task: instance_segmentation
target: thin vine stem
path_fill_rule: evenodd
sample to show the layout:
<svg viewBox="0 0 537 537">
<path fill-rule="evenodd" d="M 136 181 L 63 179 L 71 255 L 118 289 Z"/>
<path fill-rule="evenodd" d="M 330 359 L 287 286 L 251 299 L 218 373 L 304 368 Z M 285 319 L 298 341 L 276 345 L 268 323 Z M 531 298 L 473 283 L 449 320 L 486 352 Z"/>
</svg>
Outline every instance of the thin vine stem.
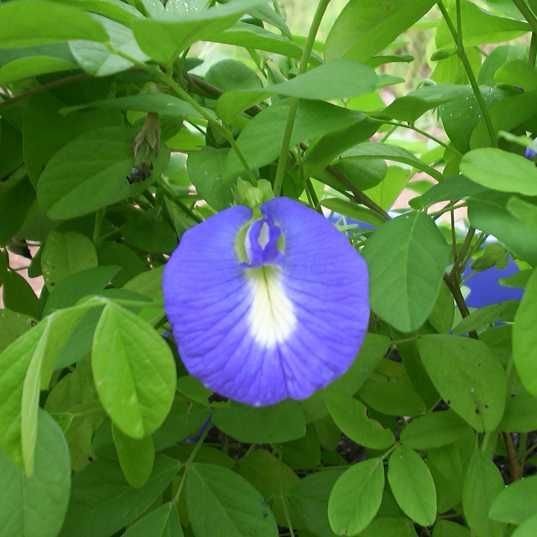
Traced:
<svg viewBox="0 0 537 537">
<path fill-rule="evenodd" d="M 275 196 L 280 196 L 283 182 L 288 163 L 290 145 L 299 103 L 299 99 L 293 97 L 290 101 L 290 105 L 279 158 L 274 183 L 274 190 Z M 315 13 L 307 38 L 299 66 L 299 74 L 303 73 L 307 70 L 308 64 L 312 54 L 315 41 L 322 19 L 331 0 L 320 0 Z"/>
<path fill-rule="evenodd" d="M 452 36 L 457 48 L 457 53 L 462 63 L 479 107 L 487 129 L 491 145 L 496 147 L 497 143 L 496 133 L 487 106 L 480 89 L 476 78 L 464 47 L 462 23 L 462 8 L 460 0 L 456 0 L 456 5 L 458 28 L 456 28 L 447 9 L 444 4 L 443 0 L 437 0 L 437 4 Z"/>
</svg>

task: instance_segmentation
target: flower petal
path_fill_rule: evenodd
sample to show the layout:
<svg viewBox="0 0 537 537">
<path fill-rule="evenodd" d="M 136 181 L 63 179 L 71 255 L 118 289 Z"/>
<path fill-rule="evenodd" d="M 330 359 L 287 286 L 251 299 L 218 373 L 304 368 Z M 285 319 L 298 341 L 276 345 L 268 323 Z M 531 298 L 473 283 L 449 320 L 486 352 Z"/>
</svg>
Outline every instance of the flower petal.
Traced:
<svg viewBox="0 0 537 537">
<path fill-rule="evenodd" d="M 365 263 L 345 237 L 319 214 L 301 204 L 285 198 L 276 198 L 261 206 L 262 213 L 280 228 L 284 239 L 284 250 L 277 263 L 249 269 L 239 260 L 234 247 L 239 231 L 251 218 L 252 212 L 243 206 L 227 209 L 188 231 L 168 263 L 164 275 L 165 306 L 183 362 L 189 371 L 216 392 L 241 402 L 257 405 L 274 404 L 286 398 L 304 399 L 342 374 L 350 367 L 364 338 L 369 318 L 367 269 Z"/>
</svg>

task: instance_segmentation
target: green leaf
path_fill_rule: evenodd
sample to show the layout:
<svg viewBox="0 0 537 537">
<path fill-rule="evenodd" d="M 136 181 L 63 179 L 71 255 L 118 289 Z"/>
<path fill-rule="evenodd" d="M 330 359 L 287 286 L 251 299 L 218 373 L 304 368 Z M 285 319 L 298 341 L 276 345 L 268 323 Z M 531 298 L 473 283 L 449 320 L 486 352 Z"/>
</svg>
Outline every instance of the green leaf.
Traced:
<svg viewBox="0 0 537 537">
<path fill-rule="evenodd" d="M 494 500 L 504 488 L 504 483 L 500 472 L 493 462 L 477 448 L 470 460 L 465 476 L 462 502 L 465 518 L 473 533 L 477 537 L 500 537 L 504 535 L 502 525 L 494 522 L 489 515 L 489 511 Z M 525 496 L 523 501 L 527 502 L 529 497 Z"/>
<path fill-rule="evenodd" d="M 122 229 L 125 240 L 128 244 L 145 252 L 152 253 L 170 253 L 177 245 L 177 235 L 175 231 L 169 223 L 163 216 L 161 211 L 155 210 L 132 210 L 129 214 L 128 218 Z"/>
<path fill-rule="evenodd" d="M 275 516 L 278 525 L 282 526 L 286 526 L 287 522 L 285 512 L 288 493 L 300 480 L 290 467 L 283 463 L 272 454 L 265 450 L 261 449 L 257 449 L 241 459 L 237 467 L 237 472 L 254 486 L 264 496 Z"/>
<path fill-rule="evenodd" d="M 365 191 L 365 194 L 375 201 L 379 206 L 386 210 L 390 209 L 396 201 L 403 190 L 407 185 L 411 175 L 410 171 L 398 166 L 389 166 L 385 179 L 376 186 Z"/>
<path fill-rule="evenodd" d="M 537 501 L 537 476 L 531 476 L 515 482 L 506 488 L 498 486 L 497 495 L 492 497 L 493 502 L 490 508 L 490 518 L 494 520 L 510 524 L 521 524 L 535 514 L 535 505 Z"/>
<path fill-rule="evenodd" d="M 173 503 L 166 503 L 142 517 L 123 534 L 124 537 L 183 537 L 184 534 L 181 525 L 176 505 Z"/>
<path fill-rule="evenodd" d="M 367 412 L 367 408 L 359 401 L 350 397 L 333 393 L 327 393 L 324 397 L 329 412 L 338 428 L 348 437 L 356 443 L 375 450 L 383 450 L 388 448 L 394 443 L 395 439 L 391 430 L 385 428 L 377 421 L 368 417 Z"/>
<path fill-rule="evenodd" d="M 486 43 L 494 43 L 513 39 L 527 32 L 530 28 L 526 22 L 504 17 L 498 17 L 480 8 L 472 2 L 465 0 L 462 4 L 462 32 L 465 46 L 469 47 Z M 438 48 L 445 48 L 453 45 L 453 39 L 446 24 L 442 22 L 437 30 L 436 39 L 436 44 Z M 451 13 L 454 15 L 454 8 Z"/>
<path fill-rule="evenodd" d="M 537 270 L 534 271 L 526 287 L 524 295 L 516 315 L 513 330 L 513 358 L 521 381 L 530 394 L 537 396 L 537 339 L 535 333 L 535 323 L 537 320 Z"/>
<path fill-rule="evenodd" d="M 359 392 L 360 398 L 371 408 L 389 416 L 415 416 L 424 413 L 426 409 L 424 401 L 416 391 L 412 382 L 403 364 L 390 360 L 382 360 L 376 370 L 363 385 Z"/>
<path fill-rule="evenodd" d="M 37 193 L 39 202 L 50 218 L 59 220 L 73 218 L 87 214 L 125 199 L 134 193 L 138 187 L 130 185 L 126 178 L 134 165 L 132 146 L 133 133 L 129 128 L 111 127 L 91 131 L 81 135 L 66 145 L 50 159 L 38 182 Z"/>
<path fill-rule="evenodd" d="M 92 357 L 92 368 L 98 394 L 103 406 L 116 426 L 129 437 L 140 439 L 151 434 L 162 424 L 172 405 L 176 384 L 176 370 L 173 355 L 163 339 L 150 325 L 132 313 L 110 302 L 104 309 L 95 333 Z M 115 356 L 112 361 L 109 356 Z"/>
<path fill-rule="evenodd" d="M 186 482 L 186 499 L 189 517 L 194 532 L 197 537 L 214 537 L 216 527 L 220 535 L 239 537 L 275 537 L 279 534 L 274 517 L 260 493 L 243 478 L 234 472 L 225 468 L 213 465 L 196 463 L 188 468 Z"/>
<path fill-rule="evenodd" d="M 286 401 L 277 405 L 266 407 L 252 407 L 233 403 L 229 406 L 215 409 L 213 416 L 213 423 L 224 432 L 239 441 L 249 443 L 281 443 L 300 438 L 306 434 L 306 426 L 303 412 L 299 404 L 294 401 Z"/>
<path fill-rule="evenodd" d="M 422 213 L 417 213 L 410 216 L 402 216 L 385 224 L 377 230 L 367 242 L 363 252 L 369 266 L 371 284 L 371 305 L 376 314 L 402 332 L 412 332 L 423 324 L 432 312 L 439 293 L 443 275 L 449 260 L 449 248 L 442 235 L 430 219 Z"/>
<path fill-rule="evenodd" d="M 35 470 L 32 477 L 26 477 L 21 469 L 6 457 L 0 449 L 0 469 L 3 484 L 2 497 L 0 504 L 0 537 L 56 537 L 62 527 L 69 500 L 71 473 L 68 448 L 61 430 L 52 418 L 45 412 L 41 411 L 39 417 L 38 441 L 35 457 Z"/>
<path fill-rule="evenodd" d="M 122 472 L 117 462 L 104 459 L 92 463 L 74 476 L 70 505 L 60 537 L 109 537 L 136 520 L 151 507 L 178 474 L 180 463 L 166 456 L 161 456 L 156 459 L 153 473 L 142 489 L 134 489 L 125 482 Z"/>
<path fill-rule="evenodd" d="M 156 113 L 163 117 L 175 119 L 181 118 L 200 119 L 200 114 L 189 103 L 171 95 L 163 93 L 140 93 L 140 94 L 123 97 L 118 97 L 111 99 L 98 100 L 87 104 L 72 107 L 68 107 L 63 110 L 64 113 L 82 110 L 89 108 L 95 108 L 107 110 L 114 110 L 116 109 L 128 111 L 151 112 Z"/>
<path fill-rule="evenodd" d="M 4 303 L 7 308 L 19 313 L 35 318 L 40 318 L 40 307 L 38 299 L 28 281 L 16 272 L 12 271 L 8 271 L 3 277 L 3 295 Z"/>
<path fill-rule="evenodd" d="M 266 0 L 238 0 L 234 2 L 213 8 L 186 14 L 163 12 L 155 18 L 133 21 L 133 31 L 142 50 L 159 63 L 168 64 L 175 58 L 177 54 L 187 48 L 196 41 L 206 40 L 216 33 L 233 25 L 241 16 L 244 12 L 263 4 Z"/>
<path fill-rule="evenodd" d="M 537 196 L 537 170 L 534 163 L 518 155 L 494 148 L 484 148 L 471 151 L 463 157 L 460 167 L 462 173 L 475 182 L 491 189 L 503 192 L 514 192 L 529 196 Z"/>
<path fill-rule="evenodd" d="M 523 523 L 513 532 L 512 537 L 533 537 L 537 532 L 537 515 L 534 515 Z"/>
<path fill-rule="evenodd" d="M 79 322 L 91 306 L 82 306 L 61 311 L 46 318 L 42 323 L 44 327 L 41 337 L 31 352 L 31 359 L 24 377 L 20 407 L 21 429 L 21 443 L 22 455 L 26 474 L 31 477 L 34 467 L 34 459 L 38 430 L 39 399 L 41 390 L 48 387 L 55 363 L 61 350 Z"/>
<path fill-rule="evenodd" d="M 237 144 L 244 155 L 251 169 L 258 168 L 270 163 L 279 155 L 288 117 L 290 103 L 286 101 L 269 107 L 250 120 L 237 139 Z M 290 146 L 319 137 L 331 132 L 340 130 L 349 126 L 362 118 L 361 114 L 320 101 L 308 101 L 304 100 L 299 103 Z M 226 164 L 226 177 L 243 172 L 243 167 L 235 153 L 230 151 Z"/>
<path fill-rule="evenodd" d="M 411 199 L 409 203 L 414 209 L 420 209 L 431 205 L 440 201 L 452 201 L 464 199 L 470 196 L 484 192 L 486 188 L 473 182 L 462 176 L 452 176 L 444 178 L 444 182 L 436 184 L 419 197 Z"/>
<path fill-rule="evenodd" d="M 134 439 L 129 437 L 124 434 L 116 427 L 112 427 L 113 440 L 116 447 L 119 462 L 126 480 L 133 488 L 140 488 L 144 486 L 150 477 L 152 472 L 155 458 L 155 451 L 151 435 L 142 439 Z"/>
<path fill-rule="evenodd" d="M 39 56 L 33 56 L 25 58 L 20 58 L 0 67 L 0 83 L 6 85 L 21 80 L 41 75 L 75 69 L 76 65 L 71 61 L 55 57 Z"/>
<path fill-rule="evenodd" d="M 322 200 L 321 205 L 340 215 L 347 216 L 359 222 L 365 222 L 377 226 L 382 225 L 385 221 L 385 220 L 372 211 L 364 208 L 356 204 L 340 198 L 330 198 Z"/>
<path fill-rule="evenodd" d="M 206 36 L 207 41 L 266 51 L 286 56 L 292 58 L 299 59 L 302 55 L 302 48 L 296 43 L 289 39 L 269 31 L 259 26 L 238 21 L 235 25 L 222 31 L 217 31 Z"/>
<path fill-rule="evenodd" d="M 379 458 L 374 458 L 355 464 L 341 475 L 334 485 L 329 499 L 328 514 L 331 528 L 336 534 L 346 536 L 353 536 L 359 533 L 369 526 L 379 509 L 381 504 L 384 488 L 385 479 L 383 461 Z"/>
<path fill-rule="evenodd" d="M 433 524 L 436 518 L 437 511 L 436 490 L 432 476 L 429 469 L 421 457 L 413 450 L 405 446 L 399 446 L 392 454 L 389 459 L 388 478 L 392 491 L 399 505 L 405 514 L 422 526 L 429 526 Z"/>
<path fill-rule="evenodd" d="M 416 531 L 413 524 L 409 519 L 400 517 L 384 517 L 378 516 L 365 531 L 360 534 L 360 537 L 417 537 Z"/>
<path fill-rule="evenodd" d="M 61 3 L 38 0 L 20 0 L 13 3 L 5 3 L 0 6 L 0 48 L 27 46 L 38 44 L 59 42 L 75 39 L 85 39 L 93 41 L 106 41 L 107 36 L 100 24 L 88 14 L 74 7 Z"/>
<path fill-rule="evenodd" d="M 30 329 L 33 325 L 34 322 L 32 318 L 26 315 L 15 312 L 8 309 L 0 309 L 0 353 L 20 336 Z"/>
<path fill-rule="evenodd" d="M 325 54 L 328 59 L 346 57 L 363 61 L 386 48 L 399 35 L 410 27 L 429 11 L 434 5 L 434 0 L 388 0 L 380 3 L 375 0 L 350 0 L 333 25 L 326 41 Z"/>
<path fill-rule="evenodd" d="M 114 267 L 101 266 L 94 268 L 85 270 L 68 276 L 54 287 L 47 300 L 43 312 L 45 316 L 57 310 L 76 305 L 78 301 L 87 296 L 102 293 L 106 286 L 110 283 L 120 270 L 120 267 Z"/>
<path fill-rule="evenodd" d="M 479 432 L 492 431 L 498 426 L 503 416 L 506 394 L 506 375 L 497 358 L 483 342 L 469 338 L 443 335 L 428 335 L 418 338 L 418 348 L 425 367 L 435 387 L 451 408 Z"/>
<path fill-rule="evenodd" d="M 520 393 L 513 394 L 507 399 L 505 414 L 502 422 L 500 425 L 500 430 L 506 432 L 528 433 L 537 430 L 537 398 L 522 390 Z"/>
<path fill-rule="evenodd" d="M 445 520 L 440 520 L 435 526 L 433 533 L 433 537 L 471 537 L 470 532 L 467 528 L 456 523 Z"/>
<path fill-rule="evenodd" d="M 41 258 L 41 264 L 43 276 L 49 290 L 55 287 L 57 283 L 78 272 L 96 267 L 98 264 L 97 252 L 91 240 L 79 233 L 73 232 L 52 231 L 47 237 L 43 250 Z"/>
<path fill-rule="evenodd" d="M 391 344 L 391 340 L 384 335 L 376 334 L 370 332 L 367 335 L 358 354 L 350 368 L 346 373 L 337 379 L 325 389 L 326 392 L 338 394 L 344 394 L 350 397 L 354 396 L 364 384 L 383 359 Z"/>
<path fill-rule="evenodd" d="M 132 5 L 125 3 L 120 0 L 73 0 L 73 3 L 90 12 L 104 15 L 108 18 L 116 21 L 128 26 L 135 20 L 142 17 L 141 13 Z"/>
<path fill-rule="evenodd" d="M 457 335 L 463 334 L 475 330 L 482 329 L 492 324 L 497 321 L 507 321 L 511 322 L 518 307 L 518 301 L 506 301 L 499 304 L 494 304 L 480 308 L 474 311 L 453 328 L 453 333 Z"/>
<path fill-rule="evenodd" d="M 468 427 L 464 421 L 451 411 L 437 411 L 413 419 L 403 430 L 400 437 L 401 442 L 408 447 L 419 450 L 423 449 L 436 448 L 456 442 L 461 437 L 468 431 Z"/>
<path fill-rule="evenodd" d="M 217 210 L 221 210 L 230 206 L 233 200 L 233 191 L 236 181 L 233 177 L 224 177 L 225 164 L 229 153 L 229 149 L 218 149 L 206 146 L 200 151 L 190 153 L 187 162 L 188 175 L 200 196 L 208 202 L 211 206 Z"/>
<path fill-rule="evenodd" d="M 426 173 L 440 182 L 443 181 L 443 176 L 433 168 L 427 165 L 408 151 L 402 148 L 396 146 L 383 143 L 365 142 L 354 146 L 341 155 L 345 158 L 351 157 L 365 159 L 383 159 L 402 163 L 418 169 Z"/>
<path fill-rule="evenodd" d="M 454 99 L 462 97 L 467 94 L 467 86 L 450 84 L 440 84 L 431 86 L 424 86 L 413 91 L 404 96 L 397 99 L 384 110 L 381 114 L 382 116 L 412 123 L 426 112 Z"/>
<path fill-rule="evenodd" d="M 315 535 L 322 537 L 333 537 L 334 535 L 330 527 L 328 516 L 328 504 L 330 493 L 336 481 L 342 472 L 339 470 L 333 470 L 327 469 L 312 473 L 301 479 L 294 488 L 289 491 L 288 496 L 289 508 L 292 521 L 297 521 L 298 527 L 305 527 Z"/>
<path fill-rule="evenodd" d="M 506 207 L 510 196 L 497 192 L 490 192 L 468 200 L 468 215 L 471 223 L 474 227 L 494 236 L 503 243 L 517 256 L 529 262 L 533 265 L 537 265 L 537 238 L 534 227 L 525 222 L 519 220 L 508 211 Z"/>
<path fill-rule="evenodd" d="M 511 197 L 507 203 L 507 208 L 510 213 L 523 223 L 533 227 L 537 226 L 537 205 L 529 202 L 516 196 Z"/>
</svg>

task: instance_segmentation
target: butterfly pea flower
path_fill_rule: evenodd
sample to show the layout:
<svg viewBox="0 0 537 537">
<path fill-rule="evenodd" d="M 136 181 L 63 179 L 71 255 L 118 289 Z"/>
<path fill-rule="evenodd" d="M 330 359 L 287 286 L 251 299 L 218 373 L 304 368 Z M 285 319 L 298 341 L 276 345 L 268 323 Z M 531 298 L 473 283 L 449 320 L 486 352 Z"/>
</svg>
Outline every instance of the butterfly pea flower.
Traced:
<svg viewBox="0 0 537 537">
<path fill-rule="evenodd" d="M 527 147 L 525 150 L 524 155 L 527 159 L 532 160 L 534 160 L 537 156 L 537 149 L 536 149 L 532 147 Z"/>
<path fill-rule="evenodd" d="M 464 285 L 469 288 L 470 292 L 466 300 L 468 306 L 474 308 L 479 308 L 499 303 L 510 300 L 521 300 L 523 294 L 523 290 L 518 288 L 508 287 L 501 284 L 500 279 L 508 278 L 519 272 L 519 268 L 511 257 L 504 268 L 499 268 L 494 266 L 483 271 L 472 273 L 470 267 L 466 268 L 465 275 L 468 278 L 464 281 Z"/>
<path fill-rule="evenodd" d="M 275 404 L 286 399 L 302 400 L 343 374 L 351 365 L 363 341 L 369 320 L 368 275 L 365 261 L 343 235 L 320 214 L 293 200 L 279 196 L 254 209 L 239 205 L 226 209 L 187 231 L 166 265 L 163 282 L 165 307 L 183 363 L 189 372 L 218 394 L 243 403 L 258 406 Z"/>
</svg>

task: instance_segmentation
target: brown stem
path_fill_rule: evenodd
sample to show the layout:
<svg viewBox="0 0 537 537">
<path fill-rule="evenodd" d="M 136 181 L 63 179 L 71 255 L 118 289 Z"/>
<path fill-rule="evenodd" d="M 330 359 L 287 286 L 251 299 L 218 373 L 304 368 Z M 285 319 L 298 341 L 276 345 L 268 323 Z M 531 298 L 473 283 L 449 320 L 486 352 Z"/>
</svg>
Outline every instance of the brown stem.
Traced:
<svg viewBox="0 0 537 537">
<path fill-rule="evenodd" d="M 513 439 L 510 433 L 502 433 L 507 453 L 510 472 L 511 480 L 514 482 L 521 478 L 523 474 L 523 469 L 518 459 L 516 450 L 514 446 Z"/>
</svg>

